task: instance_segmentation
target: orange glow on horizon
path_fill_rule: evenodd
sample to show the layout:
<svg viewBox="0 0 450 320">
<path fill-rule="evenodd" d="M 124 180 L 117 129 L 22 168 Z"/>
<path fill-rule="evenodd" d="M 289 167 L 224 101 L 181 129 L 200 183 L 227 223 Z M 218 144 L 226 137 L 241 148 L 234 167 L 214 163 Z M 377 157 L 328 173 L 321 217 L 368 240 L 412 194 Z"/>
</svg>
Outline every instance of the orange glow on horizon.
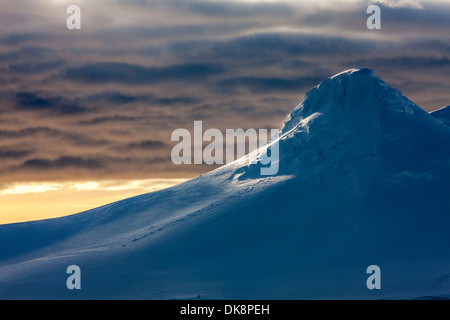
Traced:
<svg viewBox="0 0 450 320">
<path fill-rule="evenodd" d="M 136 180 L 130 181 L 118 180 L 91 182 L 48 182 L 11 184 L 0 190 L 0 225 L 14 223 L 55 218 L 75 214 L 127 198 L 167 188 L 186 181 L 188 179 L 149 179 L 145 180 Z"/>
</svg>

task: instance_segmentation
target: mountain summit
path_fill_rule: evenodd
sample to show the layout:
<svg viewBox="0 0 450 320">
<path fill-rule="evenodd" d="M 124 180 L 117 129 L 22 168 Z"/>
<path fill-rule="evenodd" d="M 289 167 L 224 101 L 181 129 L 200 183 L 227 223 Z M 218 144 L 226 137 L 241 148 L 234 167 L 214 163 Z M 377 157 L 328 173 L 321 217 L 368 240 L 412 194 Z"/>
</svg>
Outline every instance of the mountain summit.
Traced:
<svg viewBox="0 0 450 320">
<path fill-rule="evenodd" d="M 436 118 L 444 114 L 444 110 L 432 114 L 432 116 L 405 97 L 397 90 L 390 87 L 383 81 L 375 76 L 371 69 L 350 69 L 325 80 L 307 93 L 302 103 L 294 109 L 285 122 L 280 140 L 280 173 L 303 176 L 315 168 L 327 166 L 337 166 L 339 171 L 351 162 L 356 162 L 352 170 L 363 162 L 371 161 L 371 165 L 380 165 L 387 169 L 394 170 L 404 168 L 423 170 L 431 161 L 435 161 L 436 152 L 444 159 L 448 159 L 450 153 L 448 135 L 448 128 L 440 123 Z"/>
<path fill-rule="evenodd" d="M 276 176 L 260 177 L 260 159 L 267 150 L 266 146 L 248 155 L 252 162 L 241 159 L 178 186 L 125 200 L 76 215 L 58 219 L 0 226 L 0 298 L 63 298 L 67 299 L 112 298 L 178 299 L 183 298 L 228 299 L 313 299 L 450 297 L 450 215 L 450 134 L 448 107 L 429 114 L 378 78 L 368 69 L 351 69 L 327 79 L 307 93 L 303 101 L 288 117 L 278 140 L 271 143 L 279 143 L 279 171 Z M 71 265 L 80 266 L 83 288 L 77 293 L 66 288 L 66 268 Z M 381 290 L 368 290 L 366 268 L 375 264 L 381 268 Z"/>
</svg>

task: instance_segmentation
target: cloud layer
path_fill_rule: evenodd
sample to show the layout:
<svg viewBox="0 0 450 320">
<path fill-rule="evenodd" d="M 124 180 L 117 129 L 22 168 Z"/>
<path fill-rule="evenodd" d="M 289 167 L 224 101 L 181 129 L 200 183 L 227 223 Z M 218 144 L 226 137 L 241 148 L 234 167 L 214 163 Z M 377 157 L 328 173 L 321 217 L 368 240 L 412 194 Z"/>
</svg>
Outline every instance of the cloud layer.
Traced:
<svg viewBox="0 0 450 320">
<path fill-rule="evenodd" d="M 177 167 L 170 162 L 171 132 L 178 128 L 192 129 L 194 120 L 202 120 L 205 128 L 278 128 L 286 116 L 301 100 L 306 91 L 326 77 L 352 67 L 366 67 L 374 69 L 377 75 L 428 111 L 450 104 L 450 38 L 450 3 L 443 1 L 400 0 L 396 1 L 341 1 L 338 7 L 335 1 L 219 1 L 195 0 L 87 1 L 78 1 L 82 11 L 82 30 L 70 31 L 65 26 L 69 1 L 5 1 L 0 17 L 2 28 L 0 47 L 0 172 L 2 182 L 62 180 L 123 179 L 166 177 L 191 177 L 213 169 L 208 166 Z M 382 12 L 382 30 L 366 29 L 367 6 L 373 3 L 380 5 Z"/>
</svg>

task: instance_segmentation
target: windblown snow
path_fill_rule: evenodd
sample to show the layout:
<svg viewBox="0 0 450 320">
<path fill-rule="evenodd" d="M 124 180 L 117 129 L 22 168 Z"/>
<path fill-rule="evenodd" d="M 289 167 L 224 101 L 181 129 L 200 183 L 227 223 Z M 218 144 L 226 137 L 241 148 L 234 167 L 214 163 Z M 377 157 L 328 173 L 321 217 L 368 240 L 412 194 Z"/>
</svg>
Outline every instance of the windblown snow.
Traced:
<svg viewBox="0 0 450 320">
<path fill-rule="evenodd" d="M 260 158 L 267 150 L 267 145 L 247 156 L 257 160 L 252 165 L 242 159 L 172 188 L 132 198 L 72 216 L 57 219 L 0 226 L 0 299 L 187 299 L 197 297 L 208 299 L 402 299 L 426 297 L 450 297 L 450 106 L 429 114 L 378 78 L 369 69 L 351 69 L 327 79 L 307 93 L 302 103 L 294 109 L 286 121 L 279 139 L 279 173 L 271 177 L 260 176 Z M 66 268 L 75 264 L 81 268 L 81 290 L 68 290 Z M 368 290 L 366 268 L 377 264 L 381 270 L 381 290 Z"/>
</svg>

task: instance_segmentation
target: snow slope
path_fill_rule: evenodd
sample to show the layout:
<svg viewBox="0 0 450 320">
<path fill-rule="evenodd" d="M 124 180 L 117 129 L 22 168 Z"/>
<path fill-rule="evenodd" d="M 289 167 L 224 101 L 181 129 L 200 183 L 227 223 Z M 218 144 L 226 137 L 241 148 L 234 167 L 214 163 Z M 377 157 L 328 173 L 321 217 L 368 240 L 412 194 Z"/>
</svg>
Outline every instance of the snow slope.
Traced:
<svg viewBox="0 0 450 320">
<path fill-rule="evenodd" d="M 450 126 L 450 106 L 446 106 L 448 107 L 444 107 L 431 113 L 432 116 L 441 121 L 448 126 Z"/>
<path fill-rule="evenodd" d="M 172 188 L 132 198 L 79 214 L 58 219 L 0 226 L 0 299 L 41 299 L 187 299 L 197 297 L 208 299 L 360 299 L 440 297 L 450 296 L 450 127 L 443 119 L 448 119 L 448 108 L 430 115 L 379 79 L 369 69 L 351 69 L 325 80 L 305 96 L 304 100 L 287 119 L 278 142 L 280 147 L 279 174 L 271 177 L 260 177 L 260 161 L 268 146 L 247 155 L 256 161 L 250 165 L 242 159 Z M 77 264 L 81 269 L 82 289 L 74 292 L 66 288 L 66 267 Z M 381 266 L 382 289 L 371 291 L 366 288 L 366 268 L 371 265 Z"/>
</svg>

